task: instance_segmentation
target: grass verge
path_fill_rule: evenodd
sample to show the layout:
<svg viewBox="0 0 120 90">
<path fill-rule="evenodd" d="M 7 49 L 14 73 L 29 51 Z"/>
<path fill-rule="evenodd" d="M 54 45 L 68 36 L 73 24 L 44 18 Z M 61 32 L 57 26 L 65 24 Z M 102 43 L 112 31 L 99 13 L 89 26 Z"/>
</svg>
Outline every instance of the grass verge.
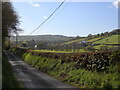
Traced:
<svg viewBox="0 0 120 90">
<path fill-rule="evenodd" d="M 19 88 L 22 88 L 23 86 L 19 83 L 21 82 L 18 82 L 13 73 L 12 67 L 11 66 L 9 62 L 8 63 L 8 59 L 4 53 L 3 52 L 2 66 L 2 89 L 6 90 L 4 89 L 8 90 L 9 89 Z"/>
</svg>

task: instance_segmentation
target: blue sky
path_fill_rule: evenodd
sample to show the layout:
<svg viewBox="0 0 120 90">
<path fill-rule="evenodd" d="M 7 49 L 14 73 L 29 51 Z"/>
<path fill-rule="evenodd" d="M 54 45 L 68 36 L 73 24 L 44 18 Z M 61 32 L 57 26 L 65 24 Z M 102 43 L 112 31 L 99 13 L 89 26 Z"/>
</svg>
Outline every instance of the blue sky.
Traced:
<svg viewBox="0 0 120 90">
<path fill-rule="evenodd" d="M 86 36 L 89 34 L 97 34 L 103 32 L 110 31 L 114 29 L 118 28 L 118 10 L 113 4 L 113 2 L 65 2 L 53 16 L 40 28 L 31 35 L 43 35 L 48 34 L 57 35 L 74 36 L 78 36 L 76 35 L 82 36 Z M 15 9 L 18 13 L 19 14 L 21 23 L 20 26 L 20 27 L 25 31 L 19 34 L 21 35 L 26 35 L 30 33 L 42 23 L 58 6 L 61 3 L 59 2 L 36 2 L 32 3 L 28 2 L 13 2 L 13 5 Z"/>
</svg>

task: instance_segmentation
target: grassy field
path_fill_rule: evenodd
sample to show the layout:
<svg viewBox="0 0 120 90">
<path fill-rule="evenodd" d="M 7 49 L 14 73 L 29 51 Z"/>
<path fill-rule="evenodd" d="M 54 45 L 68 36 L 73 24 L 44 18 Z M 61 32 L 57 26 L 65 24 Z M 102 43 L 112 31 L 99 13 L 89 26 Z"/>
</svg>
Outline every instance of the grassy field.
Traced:
<svg viewBox="0 0 120 90">
<path fill-rule="evenodd" d="M 99 45 L 95 46 L 92 46 L 96 49 L 100 49 L 101 46 L 107 46 L 109 48 L 119 47 L 120 46 L 110 45 L 111 46 L 107 45 Z"/>
<path fill-rule="evenodd" d="M 42 52 L 47 52 L 60 53 L 71 53 L 71 51 L 62 51 L 50 50 L 33 50 L 31 51 Z"/>
<path fill-rule="evenodd" d="M 60 53 L 66 53 L 79 52 L 90 52 L 83 49 L 77 49 L 77 50 L 65 51 L 66 50 L 62 51 L 52 50 L 33 50 L 31 51 L 42 52 L 47 52 Z"/>
<path fill-rule="evenodd" d="M 103 38 L 104 36 L 103 37 L 93 38 L 93 39 L 89 39 L 89 40 L 87 40 L 88 39 L 88 37 L 87 38 L 83 38 L 83 39 L 77 39 L 77 40 L 68 41 L 68 42 L 62 44 L 63 45 L 63 44 L 70 44 L 75 42 L 80 42 L 80 41 L 86 40 L 87 42 L 94 42 L 94 44 L 120 44 L 120 41 L 119 38 L 120 38 L 120 35 L 112 35 L 113 36 L 105 37 L 105 38 Z M 102 40 L 101 38 L 103 38 Z M 99 40 L 100 38 L 101 40 Z M 97 39 L 98 41 L 96 41 Z M 94 42 L 95 41 L 95 42 Z"/>
<path fill-rule="evenodd" d="M 85 37 L 87 38 L 80 39 L 69 41 L 65 43 L 62 44 L 70 44 L 75 42 L 79 42 L 84 40 L 88 42 L 93 42 L 99 39 L 103 38 L 104 37 L 92 38 L 94 39 L 89 39 L 89 37 Z M 87 40 L 88 39 L 90 40 Z"/>
<path fill-rule="evenodd" d="M 65 43 L 62 44 L 70 44 L 75 42 L 79 42 L 87 39 L 85 38 L 81 39 L 80 39 L 69 41 Z"/>
<path fill-rule="evenodd" d="M 108 37 L 107 37 L 101 40 L 94 42 L 96 44 L 100 43 L 101 44 L 120 44 L 120 40 L 119 39 L 120 35 L 113 35 Z"/>
<path fill-rule="evenodd" d="M 97 37 L 99 38 L 95 38 L 88 40 L 86 41 L 88 42 L 93 42 L 102 38 L 104 37 Z"/>
</svg>

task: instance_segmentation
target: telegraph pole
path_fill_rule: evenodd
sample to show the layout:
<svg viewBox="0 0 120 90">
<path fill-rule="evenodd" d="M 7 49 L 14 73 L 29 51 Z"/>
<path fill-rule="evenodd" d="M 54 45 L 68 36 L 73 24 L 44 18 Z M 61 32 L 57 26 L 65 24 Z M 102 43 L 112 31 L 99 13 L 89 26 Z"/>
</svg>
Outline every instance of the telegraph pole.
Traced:
<svg viewBox="0 0 120 90">
<path fill-rule="evenodd" d="M 16 33 L 16 47 L 17 49 L 18 41 L 18 37 L 17 39 L 18 33 Z"/>
</svg>

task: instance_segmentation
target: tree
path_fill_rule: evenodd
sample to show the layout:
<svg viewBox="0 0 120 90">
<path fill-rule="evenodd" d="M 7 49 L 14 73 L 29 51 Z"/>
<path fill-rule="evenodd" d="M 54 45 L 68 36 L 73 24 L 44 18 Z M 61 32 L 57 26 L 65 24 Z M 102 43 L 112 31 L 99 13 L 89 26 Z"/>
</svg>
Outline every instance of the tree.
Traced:
<svg viewBox="0 0 120 90">
<path fill-rule="evenodd" d="M 89 34 L 88 37 L 92 37 L 92 34 Z"/>
<path fill-rule="evenodd" d="M 76 39 L 80 39 L 81 37 L 77 35 L 76 38 Z"/>
<path fill-rule="evenodd" d="M 101 36 L 104 36 L 104 33 L 101 33 Z"/>
<path fill-rule="evenodd" d="M 22 30 L 17 26 L 19 25 L 19 21 L 18 18 L 19 20 L 18 16 L 19 17 L 17 13 L 15 11 L 11 3 L 9 2 L 2 2 L 2 43 L 4 47 L 5 38 L 7 37 L 11 37 L 9 36 L 13 33 L 18 33 L 16 32 L 20 31 Z"/>
<path fill-rule="evenodd" d="M 99 35 L 101 34 L 97 34 L 97 37 L 101 36 Z"/>
<path fill-rule="evenodd" d="M 107 36 L 108 36 L 108 32 L 104 32 L 104 35 Z"/>
</svg>

